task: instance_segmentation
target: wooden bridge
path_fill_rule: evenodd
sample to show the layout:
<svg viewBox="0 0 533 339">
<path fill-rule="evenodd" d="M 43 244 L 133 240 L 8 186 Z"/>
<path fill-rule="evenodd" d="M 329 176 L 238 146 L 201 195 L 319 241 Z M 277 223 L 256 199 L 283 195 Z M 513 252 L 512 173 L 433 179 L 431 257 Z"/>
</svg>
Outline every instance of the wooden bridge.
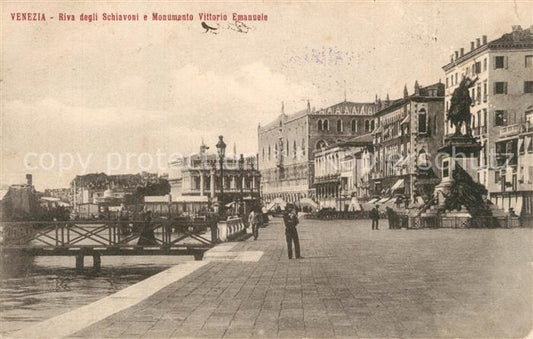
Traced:
<svg viewBox="0 0 533 339">
<path fill-rule="evenodd" d="M 82 271 L 84 267 L 84 256 L 93 256 L 93 266 L 96 270 L 100 269 L 102 255 L 126 256 L 131 255 L 192 255 L 197 260 L 202 260 L 204 252 L 212 247 L 218 238 L 217 221 L 155 220 L 151 221 L 105 220 L 92 220 L 88 221 L 33 222 L 0 222 L 2 230 L 2 240 L 0 244 L 1 255 L 64 256 L 74 256 L 76 260 L 76 268 Z"/>
</svg>

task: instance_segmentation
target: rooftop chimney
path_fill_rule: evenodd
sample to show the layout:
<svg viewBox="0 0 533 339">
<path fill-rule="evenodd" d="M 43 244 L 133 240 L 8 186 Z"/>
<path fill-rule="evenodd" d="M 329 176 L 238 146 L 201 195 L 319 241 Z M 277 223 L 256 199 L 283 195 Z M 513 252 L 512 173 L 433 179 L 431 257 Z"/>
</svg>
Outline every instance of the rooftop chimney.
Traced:
<svg viewBox="0 0 533 339">
<path fill-rule="evenodd" d="M 483 35 L 482 38 L 482 43 L 483 45 L 487 44 L 487 35 Z"/>
<path fill-rule="evenodd" d="M 32 186 L 32 174 L 26 174 L 26 181 L 28 186 Z"/>
<path fill-rule="evenodd" d="M 459 52 L 457 51 L 455 51 L 455 59 L 458 59 L 459 55 Z"/>
<path fill-rule="evenodd" d="M 460 56 L 462 57 L 464 54 L 464 48 L 460 48 Z"/>
<path fill-rule="evenodd" d="M 481 44 L 481 40 L 482 39 L 478 38 L 476 40 L 476 47 L 479 48 Z"/>
<path fill-rule="evenodd" d="M 473 41 L 470 42 L 471 46 L 471 51 L 475 49 L 475 42 Z"/>
<path fill-rule="evenodd" d="M 513 40 L 517 41 L 520 40 L 521 32 L 522 34 L 522 29 L 520 25 L 513 25 L 512 28 L 512 36 Z"/>
</svg>

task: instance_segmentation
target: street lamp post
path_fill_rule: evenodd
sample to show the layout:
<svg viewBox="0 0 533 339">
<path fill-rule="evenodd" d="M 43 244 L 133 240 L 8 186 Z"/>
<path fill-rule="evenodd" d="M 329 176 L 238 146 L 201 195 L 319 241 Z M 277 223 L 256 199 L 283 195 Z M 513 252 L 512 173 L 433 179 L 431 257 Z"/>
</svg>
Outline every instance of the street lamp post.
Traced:
<svg viewBox="0 0 533 339">
<path fill-rule="evenodd" d="M 240 201 L 241 207 L 243 210 L 244 212 L 244 197 L 243 186 L 244 163 L 244 159 L 243 154 L 240 154 L 240 159 L 239 157 L 238 163 L 240 178 Z"/>
<path fill-rule="evenodd" d="M 343 208 L 342 210 L 343 205 L 342 198 L 342 187 L 343 183 L 342 178 L 341 176 L 340 181 L 338 188 L 339 206 L 339 212 L 342 212 Z"/>
<path fill-rule="evenodd" d="M 219 213 L 221 217 L 224 217 L 224 190 L 223 169 L 226 145 L 224 141 L 223 142 L 223 137 L 224 136 L 220 135 L 219 140 L 216 145 L 217 151 L 219 157 L 220 167 L 220 204 Z"/>
<path fill-rule="evenodd" d="M 254 181 L 254 164 L 253 160 L 250 159 L 251 178 L 250 191 L 250 195 L 253 202 L 253 193 Z"/>
</svg>

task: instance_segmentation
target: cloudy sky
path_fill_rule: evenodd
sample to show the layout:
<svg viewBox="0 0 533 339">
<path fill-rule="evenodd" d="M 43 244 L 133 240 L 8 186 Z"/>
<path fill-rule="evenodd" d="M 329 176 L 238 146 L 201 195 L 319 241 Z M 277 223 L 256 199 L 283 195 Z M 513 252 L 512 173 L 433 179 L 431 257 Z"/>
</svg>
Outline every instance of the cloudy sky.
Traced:
<svg viewBox="0 0 533 339">
<path fill-rule="evenodd" d="M 303 109 L 308 99 L 317 109 L 343 100 L 345 87 L 348 101 L 372 101 L 376 95 L 398 97 L 407 83 L 410 93 L 416 79 L 423 85 L 436 82 L 443 78 L 442 66 L 449 61 L 449 55 L 461 47 L 469 49 L 470 41 L 485 34 L 494 39 L 509 31 L 514 23 L 526 28 L 533 24 L 533 5 L 531 1 L 501 2 L 367 2 L 315 4 L 293 3 L 262 4 L 158 2 L 147 4 L 121 1 L 109 4 L 101 2 L 52 3 L 2 2 L 1 90 L 2 156 L 1 183 L 22 183 L 25 173 L 33 173 L 37 188 L 67 186 L 74 175 L 85 172 L 106 171 L 135 173 L 143 169 L 162 172 L 156 165 L 157 153 L 163 161 L 173 153 L 185 154 L 197 150 L 203 137 L 212 147 L 222 133 L 231 151 L 235 142 L 238 152 L 255 152 L 257 145 L 257 124 L 268 122 L 278 116 L 282 100 L 288 113 Z M 251 29 L 245 34 L 228 29 L 232 13 L 267 13 L 269 21 L 250 23 Z M 196 20 L 189 22 L 144 22 L 141 15 L 153 13 L 192 13 Z M 207 33 L 200 27 L 199 12 L 226 13 L 229 21 L 209 24 L 219 28 L 216 34 Z M 140 13 L 141 22 L 103 22 L 102 13 Z M 34 12 L 45 13 L 47 22 L 11 21 L 11 12 Z M 80 13 L 99 13 L 99 22 L 79 22 Z M 75 14 L 76 22 L 66 22 L 57 20 L 59 13 Z"/>
</svg>

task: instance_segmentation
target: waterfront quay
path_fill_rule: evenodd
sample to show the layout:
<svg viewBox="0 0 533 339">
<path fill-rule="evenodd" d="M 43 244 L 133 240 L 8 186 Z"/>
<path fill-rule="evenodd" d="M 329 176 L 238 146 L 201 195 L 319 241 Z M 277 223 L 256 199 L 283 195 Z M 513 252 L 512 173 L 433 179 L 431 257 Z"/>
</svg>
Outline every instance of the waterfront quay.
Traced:
<svg viewBox="0 0 533 339">
<path fill-rule="evenodd" d="M 251 238 L 241 242 L 222 244 L 216 247 L 229 248 L 231 255 L 206 257 L 190 274 L 171 282 L 133 305 L 66 335 L 79 338 L 138 337 L 223 338 L 274 337 L 287 338 L 316 337 L 324 338 L 337 337 L 524 337 L 530 332 L 532 325 L 532 228 L 502 229 L 445 229 L 389 230 L 385 222 L 381 223 L 380 230 L 372 231 L 369 220 L 320 221 L 303 219 L 298 227 L 304 259 L 287 259 L 284 229 L 280 219 L 273 219 L 260 233 L 257 242 Z M 82 320 L 90 315 L 78 314 L 77 319 Z M 243 254 L 255 253 L 250 261 Z"/>
</svg>

